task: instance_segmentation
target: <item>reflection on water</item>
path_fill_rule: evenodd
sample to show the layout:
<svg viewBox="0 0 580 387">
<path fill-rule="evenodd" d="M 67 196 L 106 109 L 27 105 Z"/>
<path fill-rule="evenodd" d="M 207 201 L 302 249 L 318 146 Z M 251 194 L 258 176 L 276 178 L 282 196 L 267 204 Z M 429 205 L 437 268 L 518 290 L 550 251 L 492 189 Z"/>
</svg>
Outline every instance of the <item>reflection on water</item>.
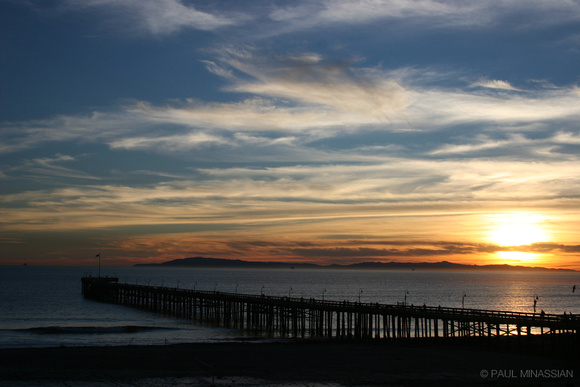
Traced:
<svg viewBox="0 0 580 387">
<path fill-rule="evenodd" d="M 158 285 L 205 290 L 216 290 L 225 292 L 287 296 L 313 298 L 336 300 L 359 301 L 392 304 L 406 300 L 408 304 L 453 307 L 461 307 L 463 299 L 466 308 L 470 308 L 532 312 L 534 297 L 538 296 L 537 307 L 547 313 L 580 312 L 580 293 L 572 293 L 573 284 L 580 284 L 580 273 L 480 272 L 418 271 L 313 270 L 306 269 L 284 270 L 260 269 L 124 268 L 111 270 L 110 274 L 118 275 L 121 282 Z"/>
</svg>

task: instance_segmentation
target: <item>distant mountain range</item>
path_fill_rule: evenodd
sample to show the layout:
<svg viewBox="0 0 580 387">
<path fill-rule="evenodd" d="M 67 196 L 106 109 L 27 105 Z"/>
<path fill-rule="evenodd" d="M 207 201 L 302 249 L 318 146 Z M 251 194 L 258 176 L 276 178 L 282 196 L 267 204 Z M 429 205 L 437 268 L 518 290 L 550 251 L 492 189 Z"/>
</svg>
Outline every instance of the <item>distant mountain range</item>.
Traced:
<svg viewBox="0 0 580 387">
<path fill-rule="evenodd" d="M 224 259 L 198 257 L 177 259 L 161 263 L 137 264 L 134 266 L 159 267 L 201 267 L 224 268 L 302 268 L 323 269 L 327 268 L 338 269 L 362 269 L 385 270 L 465 270 L 492 271 L 524 271 L 575 272 L 575 270 L 567 269 L 555 269 L 539 267 L 518 266 L 506 265 L 470 265 L 460 264 L 444 261 L 431 263 L 427 262 L 420 263 L 402 262 L 367 262 L 345 265 L 331 264 L 333 265 L 320 265 L 309 263 L 275 262 L 264 262 Z"/>
</svg>

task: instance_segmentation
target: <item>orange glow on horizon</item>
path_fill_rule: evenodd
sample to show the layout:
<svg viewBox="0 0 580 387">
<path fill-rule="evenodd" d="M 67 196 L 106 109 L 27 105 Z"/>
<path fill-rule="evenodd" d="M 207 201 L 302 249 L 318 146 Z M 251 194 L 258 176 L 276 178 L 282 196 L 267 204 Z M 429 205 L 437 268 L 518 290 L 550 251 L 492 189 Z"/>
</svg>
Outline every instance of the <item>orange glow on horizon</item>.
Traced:
<svg viewBox="0 0 580 387">
<path fill-rule="evenodd" d="M 49 238 L 42 235 L 36 240 L 32 239 L 34 250 L 28 249 L 26 258 L 2 259 L 2 264 L 95 266 L 95 253 L 101 252 L 102 264 L 106 266 L 131 266 L 137 263 L 157 263 L 196 256 L 251 261 L 269 261 L 314 263 L 322 265 L 340 264 L 344 265 L 363 262 L 449 262 L 467 265 L 480 265 L 501 264 L 536 267 L 580 269 L 574 235 L 562 234 L 562 224 L 568 229 L 579 224 L 557 213 L 499 211 L 490 216 L 491 211 L 486 213 L 446 214 L 425 214 L 364 216 L 360 218 L 303 220 L 299 222 L 286 221 L 255 223 L 251 227 L 244 223 L 226 227 L 209 227 L 182 231 L 177 227 L 165 233 L 163 225 L 147 234 L 122 228 L 118 234 L 114 230 L 83 238 L 66 238 L 67 248 L 61 248 L 65 242 L 56 244 L 52 239 L 60 234 L 52 231 Z M 24 243 L 5 243 L 4 247 L 16 255 L 22 250 Z"/>
<path fill-rule="evenodd" d="M 540 259 L 538 254 L 516 251 L 501 251 L 497 253 L 497 256 L 503 260 L 508 264 L 516 265 L 531 266 L 537 266 L 532 264 Z"/>
</svg>

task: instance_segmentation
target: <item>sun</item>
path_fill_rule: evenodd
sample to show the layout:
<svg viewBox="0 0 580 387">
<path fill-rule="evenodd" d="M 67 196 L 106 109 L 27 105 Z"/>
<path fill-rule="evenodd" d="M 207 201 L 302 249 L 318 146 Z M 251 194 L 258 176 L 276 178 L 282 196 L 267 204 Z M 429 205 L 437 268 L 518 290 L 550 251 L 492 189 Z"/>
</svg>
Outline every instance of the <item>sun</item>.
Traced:
<svg viewBox="0 0 580 387">
<path fill-rule="evenodd" d="M 491 233 L 491 240 L 496 243 L 502 246 L 520 246 L 543 241 L 545 238 L 545 234 L 538 226 L 531 224 L 506 224 L 502 225 L 498 225 Z"/>
<path fill-rule="evenodd" d="M 543 219 L 536 215 L 524 214 L 500 215 L 492 216 L 492 226 L 490 230 L 488 239 L 494 243 L 503 246 L 519 246 L 546 241 L 548 236 L 542 225 Z"/>
</svg>

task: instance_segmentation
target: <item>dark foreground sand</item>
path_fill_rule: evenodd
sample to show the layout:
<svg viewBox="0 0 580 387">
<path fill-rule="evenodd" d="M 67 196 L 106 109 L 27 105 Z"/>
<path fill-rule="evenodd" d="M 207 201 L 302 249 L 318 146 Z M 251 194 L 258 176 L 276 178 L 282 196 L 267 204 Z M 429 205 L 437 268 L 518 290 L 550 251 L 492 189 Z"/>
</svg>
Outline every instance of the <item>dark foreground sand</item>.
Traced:
<svg viewBox="0 0 580 387">
<path fill-rule="evenodd" d="M 110 386 L 217 385 L 335 386 L 340 385 L 358 386 L 365 385 L 396 386 L 419 385 L 465 385 L 580 386 L 580 361 L 576 358 L 558 358 L 492 351 L 482 348 L 472 348 L 466 345 L 450 346 L 432 345 L 398 345 L 391 343 L 365 343 L 317 341 L 217 343 L 209 344 L 200 343 L 159 346 L 78 347 L 31 349 L 0 349 L 0 386 Z"/>
</svg>

